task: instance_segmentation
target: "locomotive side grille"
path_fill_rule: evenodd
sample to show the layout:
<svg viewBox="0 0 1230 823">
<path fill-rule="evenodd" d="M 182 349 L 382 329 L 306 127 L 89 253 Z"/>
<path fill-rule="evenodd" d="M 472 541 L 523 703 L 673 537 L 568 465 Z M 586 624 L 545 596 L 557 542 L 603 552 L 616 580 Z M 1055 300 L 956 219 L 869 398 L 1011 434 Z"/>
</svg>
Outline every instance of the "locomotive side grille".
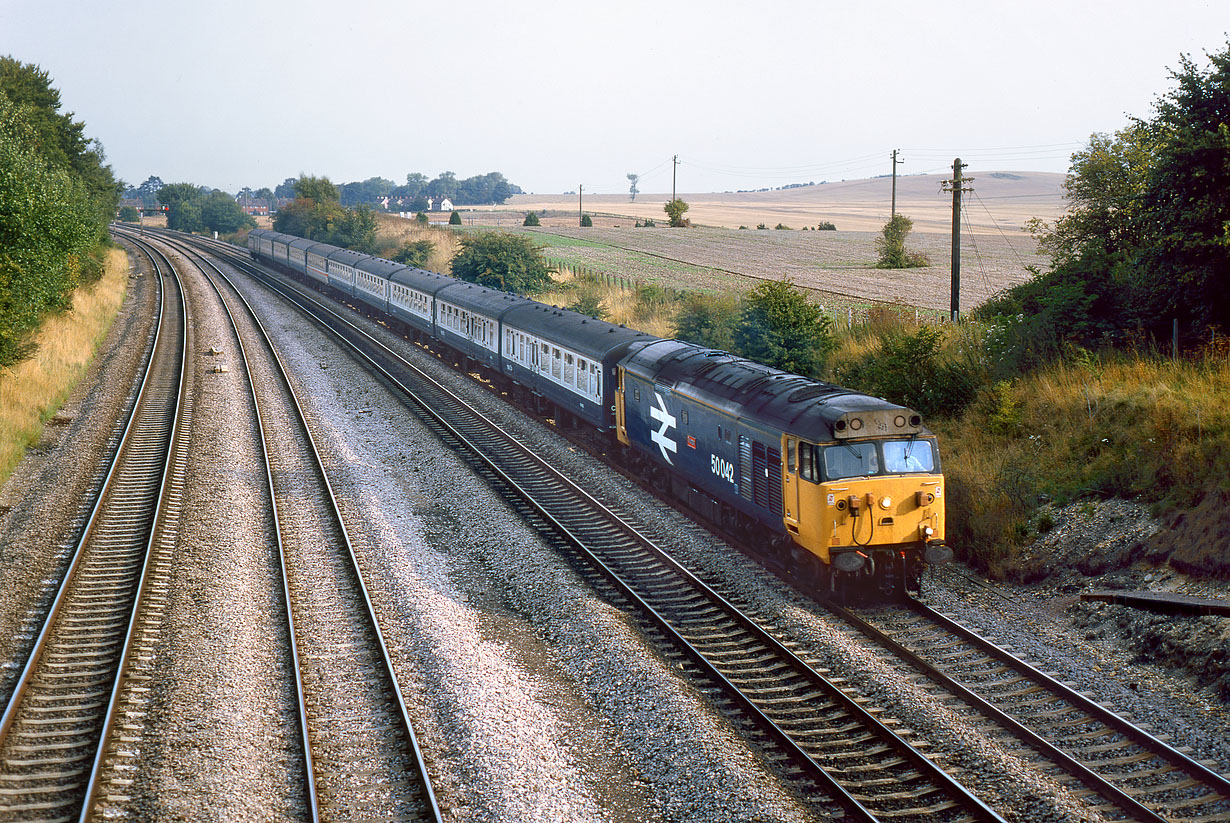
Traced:
<svg viewBox="0 0 1230 823">
<path fill-rule="evenodd" d="M 739 459 L 740 475 L 739 492 L 744 499 L 751 501 L 753 497 L 753 476 L 752 443 L 747 437 L 739 436 Z"/>
<path fill-rule="evenodd" d="M 753 445 L 752 473 L 753 477 L 753 503 L 763 507 L 768 505 L 768 468 L 765 445 L 756 441 Z"/>
<path fill-rule="evenodd" d="M 770 448 L 767 452 L 767 477 L 770 514 L 782 517 L 783 509 L 781 464 L 782 466 L 780 451 Z"/>
</svg>

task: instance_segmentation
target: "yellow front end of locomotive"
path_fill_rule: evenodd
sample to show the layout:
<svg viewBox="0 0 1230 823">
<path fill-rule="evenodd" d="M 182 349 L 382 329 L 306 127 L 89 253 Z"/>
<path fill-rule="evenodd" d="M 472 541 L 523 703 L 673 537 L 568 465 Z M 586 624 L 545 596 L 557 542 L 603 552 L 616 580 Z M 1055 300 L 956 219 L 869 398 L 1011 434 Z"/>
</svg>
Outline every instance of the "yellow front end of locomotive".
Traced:
<svg viewBox="0 0 1230 823">
<path fill-rule="evenodd" d="M 833 554 L 849 550 L 912 550 L 922 555 L 928 547 L 942 544 L 945 538 L 944 479 L 940 473 L 916 473 L 846 478 L 832 481 L 810 482 L 799 473 L 787 470 L 783 473 L 785 525 L 794 541 L 827 565 L 831 563 Z"/>
</svg>

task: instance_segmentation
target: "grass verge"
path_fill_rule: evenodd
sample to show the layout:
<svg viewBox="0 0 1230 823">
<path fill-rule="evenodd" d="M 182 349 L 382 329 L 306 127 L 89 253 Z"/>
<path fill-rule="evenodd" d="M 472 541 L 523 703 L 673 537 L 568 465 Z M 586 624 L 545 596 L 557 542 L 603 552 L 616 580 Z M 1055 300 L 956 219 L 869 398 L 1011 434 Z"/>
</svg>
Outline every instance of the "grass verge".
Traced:
<svg viewBox="0 0 1230 823">
<path fill-rule="evenodd" d="M 78 288 L 73 296 L 71 310 L 46 318 L 35 339 L 37 348 L 29 358 L 0 373 L 0 483 L 5 482 L 24 455 L 26 448 L 38 442 L 45 424 L 63 404 L 77 383 L 83 376 L 118 312 L 126 293 L 129 274 L 127 256 L 122 249 L 108 250 L 104 275 L 94 283 Z"/>
</svg>

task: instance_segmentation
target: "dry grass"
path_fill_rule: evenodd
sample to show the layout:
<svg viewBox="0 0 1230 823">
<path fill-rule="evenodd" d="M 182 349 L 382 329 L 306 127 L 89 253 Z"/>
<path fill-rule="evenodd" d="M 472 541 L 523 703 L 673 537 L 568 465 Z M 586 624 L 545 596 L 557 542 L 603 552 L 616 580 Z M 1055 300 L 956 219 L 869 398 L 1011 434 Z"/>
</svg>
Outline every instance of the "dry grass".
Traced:
<svg viewBox="0 0 1230 823">
<path fill-rule="evenodd" d="M 47 318 L 36 338 L 37 349 L 31 357 L 0 374 L 0 482 L 6 480 L 22 457 L 27 447 L 37 442 L 45 424 L 62 404 L 85 372 L 117 313 L 126 293 L 129 273 L 126 253 L 114 248 L 108 254 L 105 274 L 94 285 L 79 288 L 74 295 L 71 311 Z"/>
<path fill-rule="evenodd" d="M 945 450 L 945 473 L 949 479 L 952 540 L 997 574 L 1016 574 L 1016 548 L 1030 536 L 1031 518 L 1043 494 L 1059 503 L 1083 496 L 1141 498 L 1153 502 L 1164 512 L 1178 513 L 1230 491 L 1230 412 L 1224 400 L 1230 393 L 1230 360 L 1223 351 L 1177 362 L 1149 356 L 1082 357 L 1074 362 L 1064 362 L 986 390 L 981 400 L 957 421 L 935 421 Z M 1209 557 L 1226 556 L 1226 539 L 1207 547 Z"/>
<path fill-rule="evenodd" d="M 446 273 L 450 272 L 450 262 L 460 247 L 457 234 L 448 229 L 421 225 L 415 220 L 387 214 L 377 214 L 377 242 L 380 247 L 379 256 L 390 257 L 405 243 L 427 239 L 433 243 L 434 250 L 425 268 L 431 271 Z"/>
</svg>

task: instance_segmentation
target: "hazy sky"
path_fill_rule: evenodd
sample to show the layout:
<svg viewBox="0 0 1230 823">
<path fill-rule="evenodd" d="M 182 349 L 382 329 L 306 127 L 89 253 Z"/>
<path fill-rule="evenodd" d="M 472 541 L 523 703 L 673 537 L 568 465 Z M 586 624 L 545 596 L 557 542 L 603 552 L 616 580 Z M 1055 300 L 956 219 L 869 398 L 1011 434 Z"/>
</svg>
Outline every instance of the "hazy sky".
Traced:
<svg viewBox="0 0 1230 823">
<path fill-rule="evenodd" d="M 103 144 L 117 176 L 136 185 L 153 173 L 167 182 L 192 182 L 226 189 L 271 186 L 304 172 L 346 182 L 379 175 L 402 183 L 407 173 L 474 175 L 496 170 L 531 192 L 626 192 L 628 172 L 640 173 L 643 193 L 670 191 L 672 155 L 679 154 L 678 191 L 722 191 L 886 174 L 892 148 L 902 149 L 901 173 L 941 172 L 958 154 L 977 170 L 1066 170 L 1068 157 L 1092 132 L 1119 130 L 1129 115 L 1147 116 L 1183 52 L 1198 58 L 1226 47 L 1230 16 L 1225 0 L 972 2 L 843 2 L 571 0 L 448 0 L 385 2 L 126 0 L 0 0 L 0 52 L 48 70 L 65 104 Z"/>
</svg>

